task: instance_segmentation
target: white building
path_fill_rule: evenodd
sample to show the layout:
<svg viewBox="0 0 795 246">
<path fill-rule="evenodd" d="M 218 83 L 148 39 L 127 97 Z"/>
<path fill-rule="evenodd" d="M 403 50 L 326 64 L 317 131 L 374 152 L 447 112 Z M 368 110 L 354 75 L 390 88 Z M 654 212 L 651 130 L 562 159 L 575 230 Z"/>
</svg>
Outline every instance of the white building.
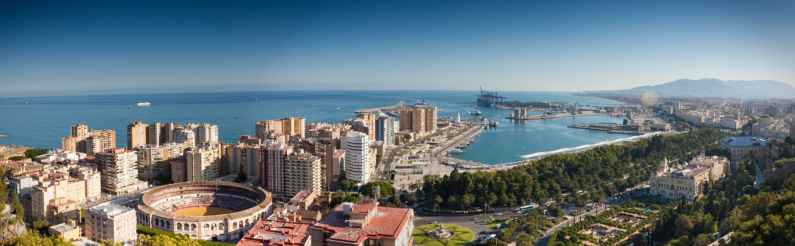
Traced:
<svg viewBox="0 0 795 246">
<path fill-rule="evenodd" d="M 219 143 L 219 131 L 218 126 L 206 123 L 202 123 L 194 127 L 195 139 L 197 145 L 212 144 L 210 145 Z"/>
<path fill-rule="evenodd" d="M 95 169 L 86 167 L 76 166 L 70 167 L 60 167 L 53 170 L 46 170 L 40 175 L 36 181 L 32 180 L 26 180 L 22 183 L 13 184 L 13 189 L 20 189 L 24 194 L 30 193 L 30 213 L 31 218 L 41 218 L 46 219 L 51 222 L 62 222 L 66 220 L 64 219 L 77 217 L 74 215 L 85 202 L 94 200 L 100 197 L 101 176 Z M 30 187 L 24 187 L 34 183 L 37 185 Z"/>
<path fill-rule="evenodd" d="M 97 242 L 106 241 L 120 243 L 124 245 L 134 245 L 137 238 L 136 225 L 137 221 L 136 216 L 136 211 L 131 208 L 108 202 L 88 208 L 85 225 L 85 234 L 87 238 Z"/>
<path fill-rule="evenodd" d="M 708 183 L 714 183 L 725 176 L 729 160 L 723 157 L 713 156 L 708 157 L 704 156 L 699 156 L 691 160 L 688 166 L 683 169 L 659 175 L 651 178 L 650 183 L 650 194 L 657 195 L 665 197 L 669 199 L 677 199 L 694 200 L 702 196 Z M 664 165 L 667 167 L 667 159 Z"/>
<path fill-rule="evenodd" d="M 36 160 L 42 163 L 48 164 L 51 163 L 60 163 L 67 162 L 76 163 L 86 158 L 87 154 L 83 153 L 64 150 L 56 150 L 54 151 L 49 151 L 48 153 L 35 157 Z"/>
<path fill-rule="evenodd" d="M 101 173 L 102 191 L 111 194 L 120 194 L 142 189 L 146 187 L 146 183 L 138 179 L 138 157 L 135 151 L 119 149 L 109 151 L 96 154 L 96 160 Z"/>
<path fill-rule="evenodd" d="M 374 159 L 370 153 L 371 152 L 369 146 L 370 144 L 368 135 L 354 131 L 349 131 L 343 140 L 343 148 L 345 151 L 345 175 L 347 179 L 363 184 L 369 182 L 374 166 Z"/>
<path fill-rule="evenodd" d="M 221 151 L 219 145 L 215 144 L 186 150 L 185 153 L 187 180 L 188 181 L 211 180 L 219 177 L 221 164 Z"/>
</svg>

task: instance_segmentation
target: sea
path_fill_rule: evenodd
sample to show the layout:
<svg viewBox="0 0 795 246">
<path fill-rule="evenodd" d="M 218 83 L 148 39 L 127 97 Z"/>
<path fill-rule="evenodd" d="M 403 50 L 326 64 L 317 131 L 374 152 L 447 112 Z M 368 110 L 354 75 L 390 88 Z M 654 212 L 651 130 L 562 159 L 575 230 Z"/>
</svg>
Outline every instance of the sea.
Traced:
<svg viewBox="0 0 795 246">
<path fill-rule="evenodd" d="M 620 122 L 624 119 L 604 115 L 573 117 L 515 123 L 505 118 L 511 111 L 476 106 L 477 91 L 258 91 L 252 92 L 173 93 L 165 94 L 22 97 L 0 98 L 0 135 L 0 144 L 29 146 L 43 148 L 59 148 L 61 137 L 69 134 L 71 124 L 86 123 L 93 129 L 115 129 L 117 134 L 117 146 L 124 147 L 127 141 L 126 127 L 129 122 L 137 120 L 148 122 L 206 122 L 219 125 L 221 139 L 226 143 L 233 143 L 242 135 L 254 135 L 255 121 L 293 116 L 304 116 L 308 122 L 339 122 L 355 116 L 355 111 L 359 109 L 393 105 L 401 101 L 409 104 L 422 102 L 438 106 L 440 118 L 452 118 L 460 115 L 463 120 L 472 117 L 470 113 L 476 110 L 482 112 L 482 116 L 499 122 L 498 128 L 484 130 L 463 152 L 453 154 L 457 158 L 489 164 L 498 164 L 518 161 L 538 153 L 592 144 L 630 137 L 626 135 L 568 128 L 569 124 L 582 123 Z M 507 100 L 557 102 L 596 106 L 620 105 L 621 102 L 563 92 L 503 92 Z M 151 101 L 151 107 L 137 107 L 136 102 Z"/>
</svg>

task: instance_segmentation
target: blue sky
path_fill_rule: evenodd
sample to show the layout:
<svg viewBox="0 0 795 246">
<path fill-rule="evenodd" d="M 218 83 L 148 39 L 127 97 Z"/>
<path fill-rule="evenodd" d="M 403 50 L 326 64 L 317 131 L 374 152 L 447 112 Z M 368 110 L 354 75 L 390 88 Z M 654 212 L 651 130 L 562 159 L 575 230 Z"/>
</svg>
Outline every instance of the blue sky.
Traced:
<svg viewBox="0 0 795 246">
<path fill-rule="evenodd" d="M 498 90 L 542 90 L 571 91 L 625 88 L 685 78 L 716 78 L 732 80 L 777 80 L 795 83 L 795 1 L 667 1 L 660 3 L 645 1 L 551 1 L 547 2 L 511 1 L 223 1 L 3 1 L 0 10 L 0 96 L 231 90 L 308 89 L 421 89 L 474 90 L 483 84 Z"/>
</svg>

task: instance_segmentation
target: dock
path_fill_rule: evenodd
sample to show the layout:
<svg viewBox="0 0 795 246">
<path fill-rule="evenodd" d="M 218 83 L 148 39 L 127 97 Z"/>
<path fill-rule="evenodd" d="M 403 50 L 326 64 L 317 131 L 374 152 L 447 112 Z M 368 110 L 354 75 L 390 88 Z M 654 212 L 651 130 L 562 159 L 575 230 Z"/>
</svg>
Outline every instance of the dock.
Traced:
<svg viewBox="0 0 795 246">
<path fill-rule="evenodd" d="M 359 113 L 369 113 L 381 111 L 387 112 L 388 111 L 396 111 L 406 106 L 405 102 L 401 101 L 396 104 L 387 106 L 371 108 L 360 109 L 354 112 Z"/>
<path fill-rule="evenodd" d="M 467 143 L 477 136 L 481 132 L 483 128 L 480 124 L 472 123 L 466 131 L 450 140 L 446 142 L 441 146 L 436 147 L 432 151 L 432 155 L 436 156 L 445 155 L 454 148 Z"/>
<path fill-rule="evenodd" d="M 640 135 L 645 133 L 636 129 L 632 129 L 627 126 L 611 123 L 607 124 L 606 122 L 602 124 L 575 124 L 567 126 L 570 128 L 591 130 L 600 131 L 617 134 L 623 134 Z"/>
<path fill-rule="evenodd" d="M 600 115 L 600 113 L 583 113 L 573 114 L 566 112 L 559 113 L 546 113 L 539 115 L 535 115 L 513 116 L 507 116 L 506 118 L 511 120 L 522 121 L 544 120 L 551 119 L 555 119 L 567 117 L 589 116 L 593 116 Z"/>
</svg>

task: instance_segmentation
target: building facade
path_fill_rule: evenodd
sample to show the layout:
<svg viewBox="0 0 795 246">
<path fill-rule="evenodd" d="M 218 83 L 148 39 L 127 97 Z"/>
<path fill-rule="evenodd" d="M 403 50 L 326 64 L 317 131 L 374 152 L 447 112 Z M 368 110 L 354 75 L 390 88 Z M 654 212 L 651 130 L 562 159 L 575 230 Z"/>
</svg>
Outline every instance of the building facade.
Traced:
<svg viewBox="0 0 795 246">
<path fill-rule="evenodd" d="M 71 213 L 76 213 L 82 204 L 99 198 L 101 194 L 101 175 L 97 170 L 92 168 L 79 166 L 72 166 L 53 170 L 47 170 L 40 176 L 37 185 L 33 186 L 30 192 L 30 214 L 31 218 L 38 218 L 45 219 L 52 223 L 63 222 L 67 219 L 72 218 Z"/>
<path fill-rule="evenodd" d="M 287 118 L 272 120 L 262 120 L 256 122 L 256 134 L 257 138 L 262 139 L 266 139 L 274 137 L 274 135 L 286 136 L 287 138 L 295 136 L 297 137 L 304 138 L 305 136 L 305 119 L 302 117 L 287 117 Z"/>
<path fill-rule="evenodd" d="M 105 241 L 119 243 L 123 245 L 134 245 L 137 239 L 136 224 L 136 213 L 134 209 L 109 202 L 108 202 L 89 208 L 87 212 L 85 227 L 85 233 L 86 237 L 94 241 L 100 242 Z"/>
<path fill-rule="evenodd" d="M 146 184 L 138 179 L 138 157 L 135 151 L 119 149 L 112 150 L 96 154 L 96 160 L 101 173 L 102 191 L 111 194 L 121 194 L 145 188 Z"/>
<path fill-rule="evenodd" d="M 370 181 L 370 177 L 374 168 L 374 159 L 371 154 L 369 138 L 366 134 L 354 131 L 349 131 L 343 141 L 343 148 L 345 152 L 345 174 L 347 179 L 362 184 L 364 184 Z"/>
<path fill-rule="evenodd" d="M 127 127 L 127 149 L 136 149 L 145 146 L 147 143 L 147 136 L 148 138 L 147 130 L 149 125 L 143 122 L 139 121 L 135 121 L 130 123 Z"/>
<path fill-rule="evenodd" d="M 336 246 L 347 245 L 355 246 L 374 245 L 405 246 L 415 245 L 411 234 L 414 228 L 414 213 L 412 209 L 406 208 L 395 208 L 379 206 L 378 202 L 368 201 L 356 204 L 348 203 L 343 203 L 332 210 L 321 222 L 313 224 L 310 228 L 311 245 L 316 246 L 332 245 Z"/>
<path fill-rule="evenodd" d="M 264 180 L 262 180 L 262 184 L 266 184 L 266 189 L 276 194 L 283 194 L 285 191 L 285 168 L 287 156 L 293 152 L 293 149 L 289 146 L 279 143 L 273 143 L 266 146 L 266 159 L 264 163 L 265 167 L 265 171 Z"/>
<path fill-rule="evenodd" d="M 296 194 L 302 191 L 316 192 L 318 193 L 322 191 L 321 174 L 321 162 L 320 158 L 308 153 L 298 150 L 287 156 L 285 163 L 284 178 L 284 191 L 281 197 L 292 197 Z"/>
<path fill-rule="evenodd" d="M 382 114 L 377 118 L 375 126 L 376 134 L 375 140 L 380 141 L 385 145 L 395 145 L 395 137 L 394 120 L 386 114 Z"/>
<path fill-rule="evenodd" d="M 705 190 L 706 185 L 710 183 L 714 183 L 725 176 L 728 168 L 729 163 L 728 159 L 715 156 L 710 157 L 700 156 L 693 159 L 685 168 L 671 172 L 667 172 L 654 177 L 650 181 L 650 193 L 653 195 L 658 195 L 672 200 L 681 199 L 692 201 L 702 196 Z"/>
<path fill-rule="evenodd" d="M 438 109 L 433 106 L 425 104 L 419 104 L 405 107 L 400 111 L 400 131 L 410 132 L 422 135 L 433 133 L 437 129 L 438 119 Z"/>
<path fill-rule="evenodd" d="M 186 174 L 187 181 L 211 180 L 220 176 L 221 162 L 221 153 L 219 144 L 209 145 L 201 147 L 190 148 L 185 151 L 186 170 L 187 176 Z"/>
</svg>

